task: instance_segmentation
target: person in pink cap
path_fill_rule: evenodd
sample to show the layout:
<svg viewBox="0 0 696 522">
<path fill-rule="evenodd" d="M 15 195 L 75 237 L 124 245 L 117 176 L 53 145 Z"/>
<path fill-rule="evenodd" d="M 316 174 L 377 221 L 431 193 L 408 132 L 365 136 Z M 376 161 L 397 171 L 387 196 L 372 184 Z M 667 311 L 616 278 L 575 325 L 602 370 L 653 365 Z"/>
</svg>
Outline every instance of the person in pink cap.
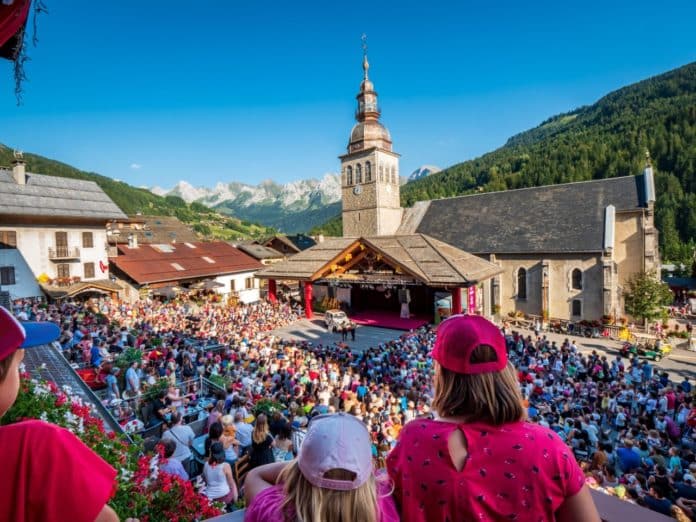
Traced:
<svg viewBox="0 0 696 522">
<path fill-rule="evenodd" d="M 69 431 L 39 420 L 29 420 L 0 427 L 0 461 L 2 465 L 0 476 L 0 520 L 16 522 L 119 522 L 116 513 L 106 504 L 115 490 L 116 471 Z M 60 336 L 60 329 L 54 323 L 20 322 L 7 310 L 0 306 L 0 418 L 8 411 L 16 400 L 20 384 L 19 367 L 24 357 L 25 349 L 52 342 Z"/>
<path fill-rule="evenodd" d="M 399 518 L 392 497 L 388 477 L 376 478 L 373 473 L 371 445 L 368 430 L 362 422 L 349 414 L 337 413 L 318 416 L 312 419 L 296 460 L 289 463 L 279 463 L 262 466 L 250 471 L 245 480 L 245 490 L 248 506 L 245 516 L 245 522 L 340 522 L 349 521 L 372 522 L 398 522 Z"/>
<path fill-rule="evenodd" d="M 508 363 L 505 340 L 497 326 L 481 317 L 473 315 L 457 315 L 446 320 L 439 326 L 432 356 L 434 360 L 434 395 L 432 406 L 437 415 L 435 420 L 415 419 L 404 426 L 395 447 L 387 458 L 387 468 L 394 485 L 394 494 L 403 522 L 456 521 L 460 520 L 536 522 L 555 521 L 599 522 L 600 519 L 573 453 L 553 431 L 535 424 L 527 423 L 514 368 Z"/>
</svg>

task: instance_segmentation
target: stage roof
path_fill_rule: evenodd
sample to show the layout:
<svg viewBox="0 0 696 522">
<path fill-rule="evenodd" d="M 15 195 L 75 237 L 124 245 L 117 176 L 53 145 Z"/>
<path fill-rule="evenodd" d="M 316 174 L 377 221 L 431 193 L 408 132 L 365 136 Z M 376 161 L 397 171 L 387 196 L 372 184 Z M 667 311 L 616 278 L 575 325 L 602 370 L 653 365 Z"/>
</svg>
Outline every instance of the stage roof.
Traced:
<svg viewBox="0 0 696 522">
<path fill-rule="evenodd" d="M 373 282 L 377 273 L 388 277 L 386 268 L 391 269 L 394 276 L 412 279 L 417 282 L 431 286 L 468 286 L 490 278 L 502 272 L 502 268 L 483 259 L 424 234 L 380 236 L 357 238 L 329 238 L 313 247 L 297 254 L 287 260 L 268 267 L 257 273 L 257 277 L 268 279 L 287 279 L 311 281 L 327 279 L 358 283 L 362 281 Z M 380 264 L 381 270 L 372 270 L 374 264 Z"/>
</svg>

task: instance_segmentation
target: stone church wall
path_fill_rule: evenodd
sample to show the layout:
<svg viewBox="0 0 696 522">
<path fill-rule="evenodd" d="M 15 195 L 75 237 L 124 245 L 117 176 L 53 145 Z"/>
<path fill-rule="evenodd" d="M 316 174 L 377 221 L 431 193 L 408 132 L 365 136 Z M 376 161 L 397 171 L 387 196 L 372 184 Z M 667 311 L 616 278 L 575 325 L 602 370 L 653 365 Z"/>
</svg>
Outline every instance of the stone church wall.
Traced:
<svg viewBox="0 0 696 522">
<path fill-rule="evenodd" d="M 541 316 L 544 308 L 542 298 L 543 262 L 548 263 L 548 285 L 549 317 L 569 320 L 590 319 L 600 319 L 603 314 L 603 275 L 600 255 L 547 255 L 542 258 L 528 255 L 507 256 L 497 255 L 495 260 L 505 271 L 499 276 L 500 292 L 500 316 L 507 316 L 510 312 L 519 311 L 525 314 Z M 527 294 L 526 298 L 519 298 L 517 275 L 520 268 L 527 270 L 526 278 Z M 574 269 L 580 269 L 582 273 L 582 289 L 573 289 L 571 275 Z M 582 317 L 571 316 L 573 299 L 579 299 L 581 303 Z"/>
</svg>

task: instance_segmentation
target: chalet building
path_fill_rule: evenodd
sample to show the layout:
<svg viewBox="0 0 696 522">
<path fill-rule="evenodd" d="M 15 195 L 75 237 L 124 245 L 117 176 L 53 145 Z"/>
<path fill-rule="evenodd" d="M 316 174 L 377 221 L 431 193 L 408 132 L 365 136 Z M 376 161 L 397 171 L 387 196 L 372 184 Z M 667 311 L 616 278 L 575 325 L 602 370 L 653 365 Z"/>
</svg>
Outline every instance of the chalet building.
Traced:
<svg viewBox="0 0 696 522">
<path fill-rule="evenodd" d="M 255 241 L 244 241 L 232 245 L 257 260 L 262 264 L 266 266 L 279 262 L 285 259 L 285 255 L 272 248 L 264 246 Z"/>
<path fill-rule="evenodd" d="M 125 220 L 113 220 L 107 224 L 107 235 L 110 245 L 126 244 L 135 237 L 139 244 L 158 244 L 184 242 L 195 242 L 200 239 L 192 229 L 175 217 L 171 216 L 148 216 L 134 215 Z"/>
<path fill-rule="evenodd" d="M 135 239 L 129 245 L 118 245 L 118 255 L 110 259 L 113 274 L 124 289 L 121 296 L 124 300 L 131 301 L 155 295 L 174 297 L 179 291 L 194 290 L 213 290 L 225 298 L 232 298 L 236 301 L 246 303 L 259 301 L 259 283 L 255 276 L 256 272 L 263 266 L 260 262 L 224 241 L 151 244 L 140 245 Z"/>
<path fill-rule="evenodd" d="M 638 272 L 660 269 L 657 235 L 654 223 L 655 185 L 649 160 L 641 175 L 417 202 L 411 209 L 400 207 L 399 156 L 393 149 L 391 134 L 380 121 L 381 113 L 373 83 L 368 78 L 369 63 L 363 57 L 363 78 L 357 98 L 356 122 L 351 131 L 346 154 L 341 156 L 343 243 L 328 240 L 333 248 L 320 244 L 260 272 L 269 281 L 269 294 L 275 286 L 275 280 L 297 279 L 305 283 L 305 296 L 320 295 L 338 286 L 339 300 L 353 311 L 386 306 L 395 311 L 402 302 L 388 304 L 385 288 L 407 289 L 411 285 L 430 287 L 410 291 L 413 301 L 425 299 L 424 303 L 411 302 L 411 308 L 426 313 L 442 301 L 442 292 L 447 292 L 452 312 L 465 311 L 487 315 L 517 313 L 569 320 L 597 320 L 605 316 L 624 316 L 622 293 L 628 279 Z M 448 284 L 429 272 L 450 263 L 459 275 Z M 437 250 L 457 252 L 438 261 Z M 398 257 L 389 254 L 388 244 L 406 247 L 393 249 Z M 472 263 L 470 253 L 487 264 Z M 408 268 L 415 262 L 419 270 Z"/>
<path fill-rule="evenodd" d="M 258 244 L 273 249 L 287 257 L 298 253 L 312 247 L 318 243 L 314 238 L 303 234 L 289 235 L 278 234 L 257 242 Z"/>
<path fill-rule="evenodd" d="M 53 297 L 70 296 L 90 292 L 113 294 L 119 290 L 110 279 L 107 251 L 106 222 L 115 219 L 126 219 L 125 215 L 95 182 L 28 173 L 21 153 L 17 153 L 12 169 L 0 169 L 0 290 L 9 292 L 11 299 L 42 296 L 44 291 Z"/>
</svg>

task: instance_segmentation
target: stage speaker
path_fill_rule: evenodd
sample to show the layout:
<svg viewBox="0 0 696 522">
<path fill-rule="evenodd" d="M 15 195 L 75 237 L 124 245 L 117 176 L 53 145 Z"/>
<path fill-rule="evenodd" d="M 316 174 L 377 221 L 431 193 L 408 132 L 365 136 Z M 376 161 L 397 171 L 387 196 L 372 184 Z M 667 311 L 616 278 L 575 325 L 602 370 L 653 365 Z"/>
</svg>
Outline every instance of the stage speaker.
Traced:
<svg viewBox="0 0 696 522">
<path fill-rule="evenodd" d="M 407 289 L 401 289 L 398 291 L 399 303 L 402 303 L 400 304 L 409 303 L 410 301 L 410 291 Z"/>
</svg>

